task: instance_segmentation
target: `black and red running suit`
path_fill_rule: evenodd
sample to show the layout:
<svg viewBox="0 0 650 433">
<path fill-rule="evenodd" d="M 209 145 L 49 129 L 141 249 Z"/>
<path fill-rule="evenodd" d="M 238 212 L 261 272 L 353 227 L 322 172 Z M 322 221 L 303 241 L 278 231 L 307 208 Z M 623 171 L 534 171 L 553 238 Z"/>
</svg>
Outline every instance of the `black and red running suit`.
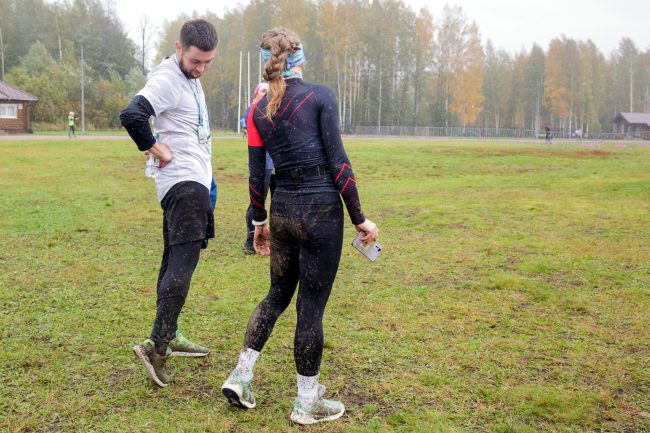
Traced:
<svg viewBox="0 0 650 433">
<path fill-rule="evenodd" d="M 353 224 L 360 224 L 364 221 L 353 171 L 342 142 L 339 126 L 338 106 L 332 90 L 324 86 L 307 83 L 298 78 L 286 79 L 286 90 L 276 114 L 270 120 L 265 114 L 267 99 L 263 98 L 249 113 L 248 124 L 249 159 L 249 190 L 254 220 L 260 222 L 267 218 L 263 194 L 266 150 L 270 154 L 276 169 L 276 189 L 271 203 L 270 218 L 271 242 L 271 285 L 268 295 L 257 307 L 249 321 L 245 337 L 246 347 L 261 351 L 272 330 L 276 320 L 289 304 L 298 285 L 297 324 L 294 345 L 294 353 L 298 374 L 311 377 L 319 373 L 323 344 L 322 318 L 338 268 L 343 240 L 343 217 L 342 196 Z"/>
</svg>

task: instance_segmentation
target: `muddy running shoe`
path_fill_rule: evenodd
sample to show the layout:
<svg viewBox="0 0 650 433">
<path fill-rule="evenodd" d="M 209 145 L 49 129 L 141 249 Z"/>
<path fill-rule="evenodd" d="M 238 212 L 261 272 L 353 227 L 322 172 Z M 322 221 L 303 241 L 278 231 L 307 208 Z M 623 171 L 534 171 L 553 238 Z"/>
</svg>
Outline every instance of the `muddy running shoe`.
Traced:
<svg viewBox="0 0 650 433">
<path fill-rule="evenodd" d="M 256 254 L 256 252 L 254 246 L 254 231 L 248 231 L 247 236 L 247 238 L 244 244 L 243 249 L 244 254 L 248 255 L 252 255 Z"/>
<path fill-rule="evenodd" d="M 169 347 L 172 351 L 170 356 L 175 357 L 202 357 L 206 356 L 210 353 L 210 349 L 207 348 L 192 342 L 183 336 L 179 329 L 177 330 L 175 338 L 169 343 Z"/>
<path fill-rule="evenodd" d="M 225 381 L 221 389 L 223 394 L 231 404 L 246 409 L 253 409 L 256 405 L 255 398 L 253 394 L 252 385 L 252 381 L 245 381 L 236 370 L 233 370 L 226 381 Z"/>
<path fill-rule="evenodd" d="M 164 387 L 168 386 L 169 380 L 165 369 L 165 365 L 170 353 L 169 348 L 165 356 L 159 354 L 156 350 L 154 342 L 148 338 L 142 344 L 134 346 L 133 350 L 135 354 L 143 363 L 147 372 L 155 384 L 160 387 Z"/>
<path fill-rule="evenodd" d="M 318 393 L 318 397 L 315 403 L 311 405 L 303 403 L 298 399 L 295 400 L 294 407 L 290 417 L 292 421 L 303 425 L 307 425 L 325 421 L 330 421 L 338 419 L 344 414 L 345 410 L 343 403 L 339 401 L 329 400 L 321 398 L 325 391 L 325 386 L 319 384 Z"/>
<path fill-rule="evenodd" d="M 251 239 L 245 242 L 243 249 L 244 254 L 247 255 L 252 255 L 256 254 L 256 252 L 253 245 L 253 240 Z"/>
</svg>

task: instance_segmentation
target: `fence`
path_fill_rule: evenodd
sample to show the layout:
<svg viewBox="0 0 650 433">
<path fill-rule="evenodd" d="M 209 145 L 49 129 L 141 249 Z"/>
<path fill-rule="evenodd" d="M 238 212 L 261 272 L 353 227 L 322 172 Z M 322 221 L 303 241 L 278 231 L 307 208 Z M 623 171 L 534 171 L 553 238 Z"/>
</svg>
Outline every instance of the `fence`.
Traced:
<svg viewBox="0 0 650 433">
<path fill-rule="evenodd" d="M 354 135 L 402 136 L 427 137 L 466 138 L 487 139 L 500 138 L 523 139 L 545 139 L 545 132 L 528 129 L 484 128 L 438 127 L 378 126 L 355 126 L 352 131 Z M 622 133 L 592 133 L 586 134 L 581 138 L 592 140 L 650 140 L 650 131 L 626 134 Z M 576 139 L 575 134 L 565 131 L 552 131 L 552 136 L 554 140 Z"/>
</svg>

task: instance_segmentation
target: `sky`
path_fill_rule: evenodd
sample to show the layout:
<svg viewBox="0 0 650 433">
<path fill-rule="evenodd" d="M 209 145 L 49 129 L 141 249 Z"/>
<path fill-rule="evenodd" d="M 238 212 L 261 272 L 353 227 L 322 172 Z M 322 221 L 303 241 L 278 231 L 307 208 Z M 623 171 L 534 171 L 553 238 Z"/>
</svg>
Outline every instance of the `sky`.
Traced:
<svg viewBox="0 0 650 433">
<path fill-rule="evenodd" d="M 517 0 L 462 0 L 448 3 L 461 6 L 467 16 L 477 22 L 484 42 L 490 39 L 495 47 L 512 53 L 530 49 L 535 42 L 546 50 L 551 39 L 562 35 L 578 40 L 591 39 L 604 55 L 608 56 L 617 46 L 622 37 L 629 37 L 640 50 L 650 49 L 650 32 L 647 19 L 650 15 L 650 0 L 547 0 L 543 1 Z M 225 1 L 221 0 L 111 0 L 120 19 L 125 25 L 130 37 L 135 39 L 139 22 L 146 14 L 149 21 L 160 29 L 165 19 L 172 20 L 181 13 L 203 12 L 207 10 L 221 16 L 225 10 L 248 4 L 248 0 Z M 402 0 L 415 11 L 426 5 L 436 21 L 440 16 L 445 2 L 429 0 Z"/>
</svg>

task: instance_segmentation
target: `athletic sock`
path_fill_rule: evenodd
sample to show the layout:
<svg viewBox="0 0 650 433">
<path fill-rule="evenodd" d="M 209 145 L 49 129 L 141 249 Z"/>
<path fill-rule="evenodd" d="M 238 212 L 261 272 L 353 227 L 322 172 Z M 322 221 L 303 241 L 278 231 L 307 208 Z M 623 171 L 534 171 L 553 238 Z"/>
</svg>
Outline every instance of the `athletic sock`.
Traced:
<svg viewBox="0 0 650 433">
<path fill-rule="evenodd" d="M 308 405 L 313 405 L 316 401 L 318 397 L 317 391 L 318 391 L 319 378 L 319 374 L 312 376 L 303 376 L 297 373 L 298 400 Z"/>
<path fill-rule="evenodd" d="M 256 361 L 261 352 L 248 348 L 241 350 L 239 360 L 237 365 L 235 369 L 239 374 L 243 380 L 248 381 L 252 380 L 253 376 L 253 368 Z"/>
</svg>

